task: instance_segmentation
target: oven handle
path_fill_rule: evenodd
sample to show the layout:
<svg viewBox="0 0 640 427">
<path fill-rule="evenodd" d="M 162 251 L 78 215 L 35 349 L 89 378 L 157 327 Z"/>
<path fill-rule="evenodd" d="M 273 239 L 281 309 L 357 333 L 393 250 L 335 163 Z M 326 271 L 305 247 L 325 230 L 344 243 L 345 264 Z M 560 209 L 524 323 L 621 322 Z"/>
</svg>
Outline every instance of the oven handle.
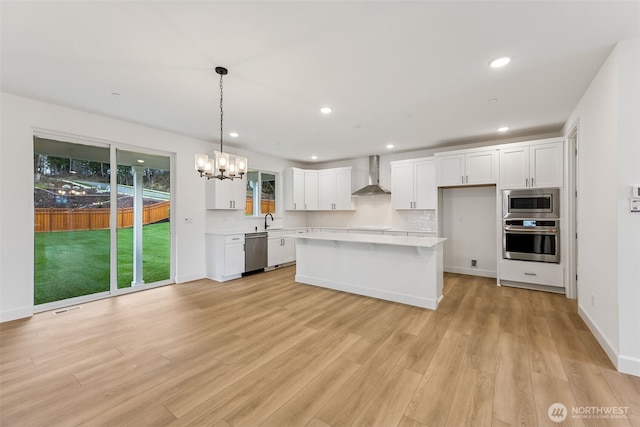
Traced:
<svg viewBox="0 0 640 427">
<path fill-rule="evenodd" d="M 537 228 L 533 229 L 529 228 L 519 228 L 515 227 L 505 226 L 504 231 L 508 233 L 511 232 L 515 232 L 519 233 L 523 232 L 528 233 L 538 233 L 536 234 L 545 233 L 553 233 L 557 234 L 558 233 L 558 229 L 550 228 Z"/>
</svg>

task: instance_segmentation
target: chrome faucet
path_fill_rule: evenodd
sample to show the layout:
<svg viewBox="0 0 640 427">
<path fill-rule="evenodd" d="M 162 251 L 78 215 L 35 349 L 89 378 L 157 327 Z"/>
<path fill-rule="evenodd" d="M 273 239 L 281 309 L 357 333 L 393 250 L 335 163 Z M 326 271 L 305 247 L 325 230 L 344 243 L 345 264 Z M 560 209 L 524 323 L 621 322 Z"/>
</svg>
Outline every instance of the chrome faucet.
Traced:
<svg viewBox="0 0 640 427">
<path fill-rule="evenodd" d="M 265 216 L 265 218 L 264 229 L 267 230 L 268 226 L 267 221 L 267 217 L 269 217 L 270 216 L 272 221 L 274 220 L 273 215 L 271 213 L 267 213 Z"/>
</svg>

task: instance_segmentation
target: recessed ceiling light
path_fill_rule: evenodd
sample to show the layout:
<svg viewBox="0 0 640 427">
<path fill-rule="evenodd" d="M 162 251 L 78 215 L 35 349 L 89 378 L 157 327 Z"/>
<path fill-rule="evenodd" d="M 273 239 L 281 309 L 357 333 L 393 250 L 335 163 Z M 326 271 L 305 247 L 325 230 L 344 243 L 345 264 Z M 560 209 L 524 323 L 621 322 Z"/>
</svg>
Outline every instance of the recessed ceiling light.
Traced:
<svg viewBox="0 0 640 427">
<path fill-rule="evenodd" d="M 229 135 L 231 137 L 236 138 L 240 135 L 236 132 L 230 132 Z"/>
<path fill-rule="evenodd" d="M 394 144 L 389 143 L 389 144 L 386 145 L 387 150 L 388 149 L 392 149 L 394 148 Z"/>
<path fill-rule="evenodd" d="M 509 130 L 511 128 L 508 126 L 504 126 L 497 128 L 497 131 L 500 132 L 505 132 Z"/>
<path fill-rule="evenodd" d="M 333 108 L 328 106 L 327 106 L 320 108 L 321 113 L 326 114 L 330 114 L 333 110 Z"/>
<path fill-rule="evenodd" d="M 137 162 L 141 164 L 145 163 L 144 162 L 144 160 L 140 159 L 138 159 Z"/>
<path fill-rule="evenodd" d="M 488 102 L 489 104 L 493 104 L 498 102 L 498 98 L 492 98 L 488 100 Z"/>
<path fill-rule="evenodd" d="M 318 156 L 317 158 L 317 155 L 312 155 L 311 158 L 313 160 L 317 160 Z"/>
<path fill-rule="evenodd" d="M 510 63 L 511 59 L 510 57 L 501 57 L 491 61 L 489 64 L 492 68 L 500 68 L 505 66 Z"/>
</svg>

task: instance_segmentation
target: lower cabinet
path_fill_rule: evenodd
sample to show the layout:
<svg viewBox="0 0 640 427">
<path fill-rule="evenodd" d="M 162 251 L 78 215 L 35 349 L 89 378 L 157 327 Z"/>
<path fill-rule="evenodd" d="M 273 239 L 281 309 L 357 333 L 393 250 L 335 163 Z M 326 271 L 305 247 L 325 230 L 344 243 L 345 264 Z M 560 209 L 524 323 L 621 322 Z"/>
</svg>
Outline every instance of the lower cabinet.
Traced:
<svg viewBox="0 0 640 427">
<path fill-rule="evenodd" d="M 564 268 L 561 264 L 509 260 L 501 259 L 499 267 L 499 279 L 502 280 L 515 282 L 557 287 L 564 287 Z"/>
<path fill-rule="evenodd" d="M 268 266 L 271 267 L 295 261 L 295 238 L 288 233 L 282 232 L 269 232 L 268 243 Z"/>
<path fill-rule="evenodd" d="M 244 234 L 223 235 L 224 234 L 207 234 L 205 237 L 206 251 L 205 249 L 206 263 L 206 273 L 208 278 L 221 282 L 238 278 L 244 273 L 245 265 L 245 238 Z"/>
</svg>

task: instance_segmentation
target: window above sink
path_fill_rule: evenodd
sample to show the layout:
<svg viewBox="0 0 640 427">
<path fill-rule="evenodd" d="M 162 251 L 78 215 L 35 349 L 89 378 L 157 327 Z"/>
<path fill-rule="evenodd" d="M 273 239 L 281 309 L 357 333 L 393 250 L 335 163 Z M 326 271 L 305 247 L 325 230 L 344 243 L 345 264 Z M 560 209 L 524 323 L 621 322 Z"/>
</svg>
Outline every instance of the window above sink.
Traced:
<svg viewBox="0 0 640 427">
<path fill-rule="evenodd" d="M 246 176 L 246 198 L 245 217 L 260 217 L 269 213 L 275 216 L 278 205 L 278 190 L 277 192 L 278 173 L 258 170 L 249 170 Z"/>
</svg>

